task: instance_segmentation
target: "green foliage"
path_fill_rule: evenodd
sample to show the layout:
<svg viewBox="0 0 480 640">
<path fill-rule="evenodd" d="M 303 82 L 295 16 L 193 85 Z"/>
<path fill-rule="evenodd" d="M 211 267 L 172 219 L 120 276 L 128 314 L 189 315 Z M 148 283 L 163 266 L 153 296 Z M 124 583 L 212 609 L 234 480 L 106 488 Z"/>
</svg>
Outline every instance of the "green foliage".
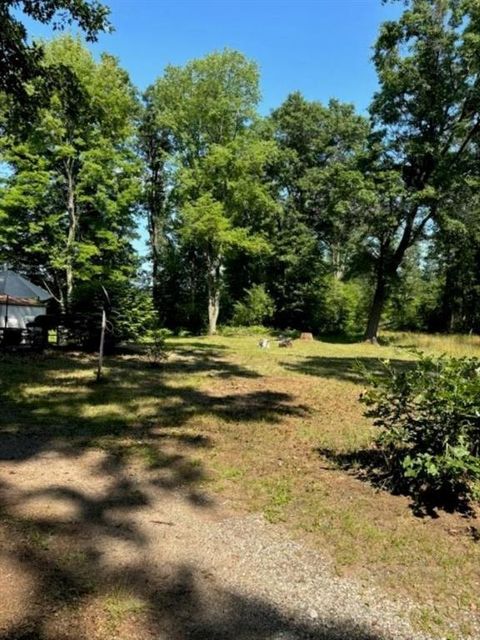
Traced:
<svg viewBox="0 0 480 640">
<path fill-rule="evenodd" d="M 416 499 L 421 500 L 425 494 L 434 493 L 446 500 L 468 498 L 478 495 L 480 484 L 480 360 L 472 358 L 430 357 L 422 355 L 413 367 L 400 370 L 386 362 L 384 375 L 367 375 L 371 388 L 361 397 L 367 408 L 366 415 L 374 418 L 374 424 L 382 429 L 376 443 L 384 453 L 389 475 L 394 485 L 400 488 L 407 487 Z"/>
<path fill-rule="evenodd" d="M 260 325 L 240 326 L 235 326 L 227 325 L 225 326 L 220 326 L 218 333 L 223 336 L 232 337 L 257 336 L 270 336 L 272 333 L 270 329 L 264 326 Z"/>
<path fill-rule="evenodd" d="M 328 276 L 322 280 L 322 285 L 319 289 L 318 303 L 312 323 L 313 330 L 317 333 L 330 334 L 338 333 L 350 336 L 358 335 L 365 321 L 366 315 L 366 302 L 365 287 L 358 281 L 343 282 L 331 276 Z"/>
<path fill-rule="evenodd" d="M 244 300 L 235 302 L 232 320 L 232 324 L 238 326 L 246 326 L 261 325 L 265 322 L 270 320 L 274 312 L 274 304 L 272 299 L 265 289 L 264 285 L 253 285 L 250 289 L 245 292 Z"/>
<path fill-rule="evenodd" d="M 167 238 L 165 270 L 158 270 L 159 308 L 174 310 L 168 320 L 173 327 L 180 321 L 199 331 L 206 323 L 201 306 L 209 307 L 209 328 L 213 331 L 219 311 L 221 323 L 230 321 L 228 312 L 220 312 L 220 300 L 242 310 L 244 292 L 253 282 L 262 284 L 274 300 L 275 311 L 270 322 L 277 327 L 359 335 L 368 321 L 367 337 L 375 338 L 381 318 L 390 329 L 476 329 L 478 325 L 478 240 L 476 230 L 478 179 L 474 150 L 480 131 L 477 126 L 478 58 L 474 55 L 478 17 L 473 3 L 449 0 L 437 5 L 425 0 L 407 0 L 405 12 L 381 27 L 373 56 L 380 82 L 368 118 L 357 114 L 353 106 L 332 99 L 327 105 L 308 101 L 296 91 L 266 119 L 258 118 L 258 68 L 237 52 L 225 50 L 179 67 L 170 67 L 149 90 L 146 100 L 151 146 L 162 159 L 155 194 L 164 198 L 158 233 L 151 233 L 153 255 L 159 238 Z M 458 249 L 451 250 L 453 237 Z"/>
<path fill-rule="evenodd" d="M 147 359 L 152 366 L 158 367 L 169 358 L 170 350 L 166 341 L 171 332 L 163 328 L 154 328 L 148 331 L 146 353 Z"/>
<path fill-rule="evenodd" d="M 407 254 L 394 282 L 385 311 L 384 323 L 389 329 L 407 331 L 424 331 L 429 329 L 436 309 L 440 302 L 442 283 L 430 264 L 426 263 L 422 264 L 420 253 L 414 249 Z"/>
<path fill-rule="evenodd" d="M 325 286 L 325 274 L 333 273 L 339 281 L 351 276 L 365 233 L 365 216 L 372 203 L 372 186 L 362 166 L 370 131 L 368 120 L 357 114 L 352 106 L 332 100 L 326 107 L 318 102 L 309 102 L 299 93 L 294 93 L 270 116 L 273 133 L 280 150 L 272 168 L 279 189 L 278 196 L 284 212 L 275 220 L 274 255 L 267 273 L 273 277 L 268 287 L 275 296 L 277 322 L 284 326 L 301 326 L 306 330 L 319 327 L 321 331 L 337 330 L 339 311 L 331 309 L 333 291 L 326 304 L 324 288 L 333 289 L 334 285 Z"/>
<path fill-rule="evenodd" d="M 379 89 L 374 96 L 370 111 L 374 125 L 383 139 L 373 146 L 369 172 L 376 189 L 376 205 L 371 207 L 369 253 L 375 268 L 377 284 L 367 331 L 367 338 L 375 338 L 383 306 L 408 250 L 422 240 L 432 223 L 441 224 L 448 220 L 456 221 L 466 203 L 475 199 L 479 173 L 475 158 L 480 137 L 480 99 L 478 41 L 479 10 L 477 2 L 405 0 L 405 9 L 398 19 L 385 22 L 381 27 L 373 58 L 379 81 Z"/>
<path fill-rule="evenodd" d="M 178 66 L 168 66 L 161 77 L 147 89 L 140 104 L 135 89 L 113 56 L 93 57 L 79 38 L 62 37 L 43 44 L 30 44 L 20 12 L 45 24 L 67 25 L 76 21 L 89 41 L 108 26 L 108 10 L 98 2 L 83 0 L 6 0 L 0 8 L 0 97 L 0 163 L 7 168 L 0 178 L 0 260 L 49 286 L 63 312 L 87 314 L 100 300 L 103 285 L 111 292 L 117 334 L 132 339 L 145 334 L 151 313 L 144 290 L 137 291 L 138 258 L 132 246 L 139 212 L 147 216 L 154 311 L 162 326 L 215 333 L 217 322 L 243 324 L 269 323 L 275 328 L 358 335 L 367 324 L 366 336 L 375 339 L 381 319 L 389 329 L 480 331 L 480 265 L 479 188 L 480 100 L 478 34 L 480 19 L 476 2 L 405 0 L 405 10 L 381 26 L 373 55 L 379 83 L 368 117 L 357 113 L 354 106 L 331 99 L 328 104 L 308 100 L 295 91 L 267 118 L 259 117 L 259 72 L 256 64 L 237 51 L 225 49 Z M 35 118 L 8 117 L 20 95 L 35 102 Z"/>
<path fill-rule="evenodd" d="M 139 193 L 139 166 L 133 152 L 134 118 L 137 106 L 133 88 L 126 74 L 111 56 L 105 55 L 97 62 L 78 38 L 62 37 L 44 45 L 44 63 L 46 70 L 52 65 L 61 64 L 70 71 L 64 83 L 58 85 L 49 97 L 48 104 L 40 110 L 37 121 L 26 131 L 12 127 L 1 144 L 2 161 L 8 165 L 9 172 L 0 190 L 1 258 L 19 269 L 41 273 L 64 310 L 71 311 L 76 300 L 82 297 L 80 288 L 97 289 L 102 285 L 109 289 L 125 285 L 135 277 L 137 264 L 131 245 L 134 232 L 134 219 Z"/>
<path fill-rule="evenodd" d="M 148 114 L 158 132 L 165 131 L 171 141 L 169 161 L 163 164 L 163 178 L 171 188 L 174 202 L 169 219 L 164 220 L 164 226 L 177 242 L 177 250 L 184 255 L 194 253 L 192 264 L 197 272 L 202 269 L 207 297 L 209 332 L 214 333 L 219 312 L 225 260 L 233 253 L 261 253 L 269 250 L 269 244 L 256 223 L 261 214 L 276 207 L 263 180 L 266 163 L 274 151 L 274 143 L 259 138 L 252 125 L 259 96 L 257 66 L 238 52 L 225 50 L 190 62 L 183 67 L 167 67 L 165 74 L 148 91 Z M 151 232 L 152 253 L 156 252 L 157 241 Z M 187 266 L 181 257 L 170 265 Z M 150 220 L 154 208 L 150 206 Z"/>
<path fill-rule="evenodd" d="M 47 95 L 52 85 L 52 77 L 59 69 L 48 72 L 42 64 L 44 52 L 42 44 L 29 42 L 27 30 L 18 17 L 20 11 L 29 18 L 44 24 L 53 24 L 57 30 L 75 22 L 83 31 L 89 41 L 95 41 L 98 33 L 109 29 L 108 15 L 109 9 L 95 0 L 3 0 L 0 5 L 0 92 L 11 98 L 10 106 L 15 111 L 19 111 L 26 120 L 38 105 L 40 97 L 45 99 L 44 90 L 39 93 L 38 89 L 47 90 Z M 37 95 L 30 84 L 37 81 Z"/>
<path fill-rule="evenodd" d="M 318 302 L 321 285 L 325 272 L 325 266 L 318 250 L 318 244 L 315 236 L 297 213 L 287 209 L 275 219 L 277 229 L 272 235 L 272 251 L 265 261 L 266 265 L 262 268 L 267 288 L 275 303 L 273 325 L 281 328 L 292 327 L 311 332 L 311 326 L 315 311 L 318 307 Z"/>
<path fill-rule="evenodd" d="M 134 283 L 127 286 L 121 287 L 119 291 L 114 292 L 113 298 L 114 310 L 111 319 L 115 334 L 119 339 L 124 340 L 142 342 L 149 337 L 150 332 L 157 322 L 157 315 L 154 305 L 150 289 Z"/>
</svg>

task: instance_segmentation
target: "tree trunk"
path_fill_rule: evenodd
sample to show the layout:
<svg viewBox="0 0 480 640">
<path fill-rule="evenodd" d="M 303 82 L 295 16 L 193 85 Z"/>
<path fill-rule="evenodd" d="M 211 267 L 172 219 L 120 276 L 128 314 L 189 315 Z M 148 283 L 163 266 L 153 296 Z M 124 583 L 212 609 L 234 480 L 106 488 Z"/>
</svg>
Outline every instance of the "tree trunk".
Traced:
<svg viewBox="0 0 480 640">
<path fill-rule="evenodd" d="M 382 244 L 378 260 L 376 276 L 377 278 L 376 287 L 369 315 L 365 337 L 366 340 L 378 345 L 378 331 L 381 317 L 387 297 L 389 284 L 396 273 L 404 257 L 407 250 L 411 245 L 414 237 L 413 228 L 415 217 L 418 209 L 418 205 L 414 205 L 407 220 L 401 238 L 395 251 L 390 254 L 388 242 Z M 430 216 L 426 216 L 422 222 L 417 228 L 417 233 L 424 227 Z"/>
<path fill-rule="evenodd" d="M 386 299 L 387 290 L 385 273 L 383 269 L 379 269 L 377 276 L 377 282 L 374 295 L 370 309 L 365 337 L 365 341 L 369 341 L 374 344 L 378 344 L 378 331 L 381 317 Z"/>
<path fill-rule="evenodd" d="M 339 281 L 343 280 L 344 276 L 344 262 L 343 258 L 342 251 L 339 244 L 333 244 L 331 247 L 331 261 L 333 270 L 334 278 Z"/>
<path fill-rule="evenodd" d="M 152 277 L 152 297 L 154 308 L 159 318 L 160 316 L 161 297 L 160 270 L 160 261 L 158 247 L 153 240 L 151 243 Z"/>
<path fill-rule="evenodd" d="M 70 164 L 67 160 L 66 172 L 67 180 L 67 201 L 68 223 L 68 227 L 66 249 L 66 264 L 65 268 L 66 278 L 66 306 L 70 310 L 72 300 L 74 277 L 73 257 L 74 249 L 74 245 L 77 234 L 78 221 L 75 198 L 75 184 Z"/>
<path fill-rule="evenodd" d="M 217 323 L 219 312 L 219 306 L 220 298 L 219 291 L 209 292 L 208 309 L 208 321 L 209 319 L 208 334 L 212 335 L 216 334 Z"/>
<path fill-rule="evenodd" d="M 208 288 L 208 334 L 213 335 L 216 333 L 217 323 L 220 307 L 220 261 L 218 260 L 209 261 L 207 282 Z"/>
<path fill-rule="evenodd" d="M 152 265 L 152 299 L 159 318 L 166 315 L 161 310 L 163 299 L 163 285 L 160 281 L 162 270 L 162 263 L 165 258 L 166 234 L 165 230 L 167 214 L 166 206 L 167 196 L 165 165 L 170 149 L 169 135 L 167 131 L 159 130 L 152 110 L 146 110 L 145 115 L 145 120 L 141 129 L 141 139 L 144 156 L 147 165 L 145 189 L 147 222 Z"/>
</svg>

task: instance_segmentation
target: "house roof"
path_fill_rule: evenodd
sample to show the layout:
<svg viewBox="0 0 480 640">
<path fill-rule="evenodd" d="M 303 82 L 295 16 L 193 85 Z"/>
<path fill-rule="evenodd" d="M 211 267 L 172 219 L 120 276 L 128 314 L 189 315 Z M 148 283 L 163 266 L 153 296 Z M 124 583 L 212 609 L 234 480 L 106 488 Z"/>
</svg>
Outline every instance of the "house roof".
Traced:
<svg viewBox="0 0 480 640">
<path fill-rule="evenodd" d="M 40 301 L 37 299 L 6 295 L 0 295 L 0 304 L 7 304 L 7 297 L 8 299 L 8 306 L 26 306 L 30 307 L 34 306 L 43 307 L 45 306 L 44 302 Z"/>
<path fill-rule="evenodd" d="M 5 269 L 0 272 L 0 295 L 6 296 L 6 295 L 22 299 L 36 300 L 45 301 L 51 298 L 51 294 L 44 289 L 34 284 L 22 276 L 13 271 Z"/>
</svg>

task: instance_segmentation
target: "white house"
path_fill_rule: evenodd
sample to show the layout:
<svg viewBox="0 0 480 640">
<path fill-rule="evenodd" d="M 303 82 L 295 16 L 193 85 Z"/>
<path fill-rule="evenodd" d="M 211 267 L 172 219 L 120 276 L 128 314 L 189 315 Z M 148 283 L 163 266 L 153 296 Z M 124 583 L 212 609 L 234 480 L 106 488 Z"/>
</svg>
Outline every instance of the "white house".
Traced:
<svg viewBox="0 0 480 640">
<path fill-rule="evenodd" d="M 45 290 L 32 283 L 22 276 L 8 269 L 5 269 L 0 272 L 0 328 L 12 328 L 25 329 L 28 323 L 33 321 L 37 316 L 46 314 L 46 302 L 52 296 Z"/>
</svg>

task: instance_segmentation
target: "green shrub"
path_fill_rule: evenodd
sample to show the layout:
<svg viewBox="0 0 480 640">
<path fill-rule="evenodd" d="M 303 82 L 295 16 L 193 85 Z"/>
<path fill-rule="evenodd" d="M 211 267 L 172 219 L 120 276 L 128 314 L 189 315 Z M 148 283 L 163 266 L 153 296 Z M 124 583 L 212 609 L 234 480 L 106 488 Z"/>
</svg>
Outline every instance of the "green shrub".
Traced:
<svg viewBox="0 0 480 640">
<path fill-rule="evenodd" d="M 230 337 L 257 336 L 268 336 L 272 334 L 271 330 L 261 325 L 243 326 L 230 326 L 226 325 L 218 328 L 218 334 L 223 336 Z"/>
<path fill-rule="evenodd" d="M 354 281 L 344 282 L 329 276 L 323 280 L 319 293 L 319 298 L 314 312 L 313 325 L 314 331 L 323 334 L 333 334 L 356 335 L 363 330 L 366 320 L 366 314 L 364 290 L 361 283 Z"/>
<path fill-rule="evenodd" d="M 366 374 L 371 386 L 361 399 L 367 406 L 366 415 L 374 418 L 374 424 L 382 429 L 376 442 L 384 453 L 389 476 L 395 486 L 408 489 L 416 499 L 435 494 L 446 501 L 477 498 L 480 485 L 480 360 L 473 358 L 429 357 L 420 354 L 420 359 L 412 367 L 399 369 L 385 362 L 385 375 Z"/>
<path fill-rule="evenodd" d="M 167 345 L 166 340 L 172 333 L 167 329 L 154 328 L 148 332 L 148 341 L 146 351 L 147 359 L 151 365 L 157 367 L 167 360 L 169 355 L 169 349 Z"/>
<path fill-rule="evenodd" d="M 254 285 L 246 291 L 244 299 L 235 303 L 232 320 L 232 324 L 236 326 L 247 326 L 260 325 L 271 318 L 274 312 L 274 306 L 273 301 L 263 285 Z"/>
</svg>

